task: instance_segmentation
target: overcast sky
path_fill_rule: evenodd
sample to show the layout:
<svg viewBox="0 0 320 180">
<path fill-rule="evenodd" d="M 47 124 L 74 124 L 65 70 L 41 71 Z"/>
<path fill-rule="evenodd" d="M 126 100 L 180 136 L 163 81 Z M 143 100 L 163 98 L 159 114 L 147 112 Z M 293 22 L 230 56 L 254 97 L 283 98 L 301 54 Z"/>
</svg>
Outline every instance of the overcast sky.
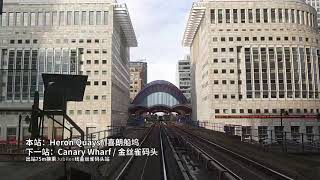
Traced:
<svg viewBox="0 0 320 180">
<path fill-rule="evenodd" d="M 169 81 L 175 84 L 176 78 L 176 65 L 178 60 L 183 59 L 184 55 L 188 53 L 188 49 L 182 47 L 181 43 L 187 20 L 192 4 L 195 0 L 118 0 L 118 3 L 126 3 L 128 7 L 131 18 L 139 44 L 137 48 L 131 48 L 131 61 L 139 59 L 146 59 L 148 63 L 148 82 L 155 80 L 161 79 Z"/>
</svg>

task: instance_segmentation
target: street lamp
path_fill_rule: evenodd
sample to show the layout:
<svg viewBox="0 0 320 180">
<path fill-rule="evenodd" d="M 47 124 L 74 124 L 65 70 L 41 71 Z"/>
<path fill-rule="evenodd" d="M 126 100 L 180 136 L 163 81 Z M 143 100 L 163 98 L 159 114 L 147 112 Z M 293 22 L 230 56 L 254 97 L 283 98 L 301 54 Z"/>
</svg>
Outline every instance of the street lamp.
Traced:
<svg viewBox="0 0 320 180">
<path fill-rule="evenodd" d="M 284 134 L 283 130 L 284 132 L 283 121 L 283 116 L 288 116 L 289 114 L 287 111 L 283 110 L 282 109 L 280 114 L 281 126 L 281 139 L 282 149 L 284 153 L 284 141 L 283 143 L 284 138 Z"/>
<path fill-rule="evenodd" d="M 283 124 L 283 116 L 288 116 L 289 115 L 288 111 L 282 110 L 281 111 L 280 115 L 281 125 L 281 131 L 283 132 L 284 129 Z"/>
</svg>

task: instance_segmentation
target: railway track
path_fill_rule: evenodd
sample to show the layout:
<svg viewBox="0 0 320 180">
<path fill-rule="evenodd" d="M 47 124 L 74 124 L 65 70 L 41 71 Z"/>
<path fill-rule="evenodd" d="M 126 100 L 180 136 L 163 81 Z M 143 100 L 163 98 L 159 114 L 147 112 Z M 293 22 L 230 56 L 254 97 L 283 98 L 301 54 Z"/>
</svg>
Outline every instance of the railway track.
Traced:
<svg viewBox="0 0 320 180">
<path fill-rule="evenodd" d="M 165 144 L 160 124 L 156 123 L 148 132 L 140 144 L 140 148 L 155 148 L 158 152 L 158 156 L 141 156 L 139 157 L 131 156 L 115 177 L 114 179 L 116 180 L 137 179 L 141 180 L 145 179 L 145 180 L 149 179 L 156 180 L 168 180 L 168 171 L 165 152 L 164 148 Z"/>
<path fill-rule="evenodd" d="M 292 180 L 294 179 L 278 171 L 264 165 L 249 158 L 239 154 L 227 148 L 217 144 L 203 137 L 198 136 L 177 126 L 170 125 L 169 128 L 175 130 L 170 132 L 176 133 L 176 136 L 180 136 L 183 140 L 188 148 L 197 154 L 200 159 L 207 164 L 208 169 L 217 173 L 215 173 L 218 177 L 218 179 L 239 180 L 255 179 L 268 180 L 272 179 L 283 180 Z"/>
</svg>

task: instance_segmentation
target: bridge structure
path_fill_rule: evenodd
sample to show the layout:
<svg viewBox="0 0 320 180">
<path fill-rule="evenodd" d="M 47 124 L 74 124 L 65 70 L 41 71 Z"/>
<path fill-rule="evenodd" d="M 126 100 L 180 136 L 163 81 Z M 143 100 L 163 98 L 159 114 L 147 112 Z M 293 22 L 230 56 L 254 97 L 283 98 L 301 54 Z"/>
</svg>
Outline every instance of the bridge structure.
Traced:
<svg viewBox="0 0 320 180">
<path fill-rule="evenodd" d="M 129 112 L 131 116 L 131 118 L 136 119 L 144 119 L 148 116 L 152 115 L 158 112 L 162 112 L 168 115 L 176 114 L 178 118 L 184 119 L 191 116 L 192 110 L 191 106 L 187 99 L 181 91 L 173 84 L 167 81 L 161 80 L 157 80 L 147 84 L 137 95 L 133 100 L 129 108 Z"/>
</svg>

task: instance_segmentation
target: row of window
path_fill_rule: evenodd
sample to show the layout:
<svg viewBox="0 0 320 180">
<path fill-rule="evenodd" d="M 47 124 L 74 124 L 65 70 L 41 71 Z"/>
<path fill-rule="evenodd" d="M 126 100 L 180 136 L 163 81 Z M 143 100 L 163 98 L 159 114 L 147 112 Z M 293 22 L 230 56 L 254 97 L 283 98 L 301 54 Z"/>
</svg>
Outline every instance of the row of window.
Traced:
<svg viewBox="0 0 320 180">
<path fill-rule="evenodd" d="M 109 41 L 105 39 L 104 40 L 96 39 L 85 39 L 87 40 L 81 39 L 57 39 L 56 38 L 55 43 L 59 44 L 62 43 L 67 43 L 65 44 L 72 43 L 81 43 L 79 44 L 85 43 L 89 43 L 87 44 L 94 43 L 96 44 L 101 43 L 105 43 Z M 14 40 L 16 39 L 10 39 L 9 42 L 9 44 L 29 44 L 33 43 L 34 44 L 38 44 L 38 40 L 36 39 L 31 40 L 29 39 L 20 39 Z M 7 44 L 8 42 L 8 40 L 4 39 L 0 41 L 3 44 Z"/>
<path fill-rule="evenodd" d="M 272 8 L 270 9 L 264 8 L 266 9 L 211 9 L 210 14 L 211 22 L 212 24 L 221 23 L 292 23 L 304 25 L 312 27 L 315 27 L 315 18 L 314 14 L 304 11 L 293 9 Z"/>
<path fill-rule="evenodd" d="M 223 84 L 226 85 L 228 81 L 228 80 L 215 80 L 214 79 L 213 84 L 218 85 L 220 81 L 222 82 L 219 84 Z M 230 84 L 234 84 L 237 82 L 234 80 L 230 80 Z M 242 83 L 242 81 L 240 80 L 238 80 L 238 84 L 241 85 Z"/>
<path fill-rule="evenodd" d="M 100 81 L 102 82 L 98 81 L 87 81 L 86 85 L 89 86 L 94 85 L 92 86 L 97 86 L 102 85 L 103 86 L 107 86 L 108 82 L 107 84 L 107 81 Z"/>
<path fill-rule="evenodd" d="M 228 99 L 228 95 L 226 94 L 221 95 L 217 94 L 215 94 L 214 97 L 214 99 L 220 99 L 220 98 L 224 99 Z M 235 94 L 231 94 L 230 97 L 230 99 L 236 99 L 236 95 Z M 242 95 L 239 95 L 239 99 L 242 99 Z"/>
<path fill-rule="evenodd" d="M 101 75 L 99 74 L 103 75 L 107 75 L 107 71 L 106 70 L 102 70 L 101 72 L 97 70 L 94 71 L 88 70 L 84 72 L 86 73 L 85 74 L 89 76 L 92 75 Z M 80 71 L 80 74 L 82 75 L 85 73 L 82 71 Z"/>
<path fill-rule="evenodd" d="M 275 28 L 269 29 L 271 28 L 266 28 L 262 29 L 260 28 L 254 29 L 256 28 L 245 29 L 247 28 L 239 29 L 232 29 L 226 28 L 224 29 L 211 29 L 212 32 L 218 31 L 219 32 L 224 32 L 222 31 L 230 32 L 235 31 L 233 32 L 244 31 L 242 32 L 250 31 L 252 33 L 255 31 L 259 32 L 263 31 L 267 32 L 272 31 L 277 32 L 281 31 L 280 32 L 287 31 L 291 32 L 294 31 L 298 31 L 299 33 L 304 32 L 302 33 L 311 32 L 316 32 L 310 29 L 304 29 L 288 28 L 278 28 L 280 29 Z"/>
<path fill-rule="evenodd" d="M 219 70 L 217 69 L 213 69 L 213 73 L 216 74 L 220 73 L 219 72 Z M 227 70 L 225 69 L 221 69 L 221 73 L 224 74 L 228 73 L 227 72 Z M 230 74 L 234 74 L 235 72 L 235 70 L 234 69 L 230 69 L 229 72 Z M 241 72 L 240 69 L 239 72 Z"/>
<path fill-rule="evenodd" d="M 231 37 L 225 38 L 227 37 L 220 37 L 218 40 L 218 37 L 213 37 L 213 42 L 223 42 L 230 41 L 228 42 L 239 41 L 268 41 L 275 41 L 273 40 L 279 41 L 283 41 L 281 40 L 287 41 L 291 40 L 293 41 L 306 42 L 310 42 L 310 38 L 299 37 L 293 36 L 290 38 L 287 36 L 283 37 L 277 36 L 278 37 L 273 37 L 271 36 L 267 37 L 261 36 L 263 37 L 251 37 L 253 38 L 247 37 L 239 37 L 233 38 L 235 37 Z M 315 39 L 311 42 L 315 42 L 318 43 L 318 39 Z"/>
<path fill-rule="evenodd" d="M 107 60 L 87 60 L 85 61 L 87 65 L 95 64 L 96 65 L 103 64 L 107 64 Z M 84 61 L 80 61 L 80 64 L 83 65 L 84 63 Z"/>
<path fill-rule="evenodd" d="M 285 109 L 230 109 L 215 109 L 215 114 L 221 114 L 219 113 L 228 114 L 238 114 L 236 113 L 245 114 L 243 113 L 252 114 L 280 114 L 280 113 L 285 111 Z M 298 114 L 307 113 L 313 114 L 318 113 L 320 112 L 319 109 L 287 109 L 287 112 L 290 114 L 294 113 Z"/>
<path fill-rule="evenodd" d="M 221 58 L 220 62 L 223 63 L 227 63 L 227 59 L 225 58 Z M 213 63 L 219 63 L 219 59 L 216 58 L 211 61 Z M 234 63 L 235 61 L 235 59 L 233 58 L 231 58 L 229 59 L 228 60 L 229 63 Z"/>
<path fill-rule="evenodd" d="M 101 97 L 97 95 L 89 96 L 91 95 L 86 95 L 85 98 L 86 101 L 95 100 L 107 100 L 107 96 L 106 95 L 102 95 Z"/>
<path fill-rule="evenodd" d="M 269 92 L 271 89 L 271 98 L 294 98 L 319 98 L 319 94 L 320 68 L 320 50 L 314 48 L 292 47 L 253 47 L 251 48 L 245 48 L 246 87 L 247 93 L 247 98 L 252 98 L 254 94 L 255 98 L 269 98 Z"/>
<path fill-rule="evenodd" d="M 84 115 L 82 114 L 87 115 L 91 115 L 89 114 L 97 115 L 102 114 L 100 115 L 104 115 L 108 112 L 105 110 L 77 110 L 75 113 L 75 110 L 69 110 L 69 115 Z"/>
<path fill-rule="evenodd" d="M 26 27 L 31 26 L 54 26 L 77 25 L 108 25 L 108 17 L 109 11 L 54 11 L 52 12 L 3 12 L 3 13 L 0 19 L 0 23 L 2 27 L 10 26 L 8 27 L 15 26 L 22 26 Z"/>
</svg>

